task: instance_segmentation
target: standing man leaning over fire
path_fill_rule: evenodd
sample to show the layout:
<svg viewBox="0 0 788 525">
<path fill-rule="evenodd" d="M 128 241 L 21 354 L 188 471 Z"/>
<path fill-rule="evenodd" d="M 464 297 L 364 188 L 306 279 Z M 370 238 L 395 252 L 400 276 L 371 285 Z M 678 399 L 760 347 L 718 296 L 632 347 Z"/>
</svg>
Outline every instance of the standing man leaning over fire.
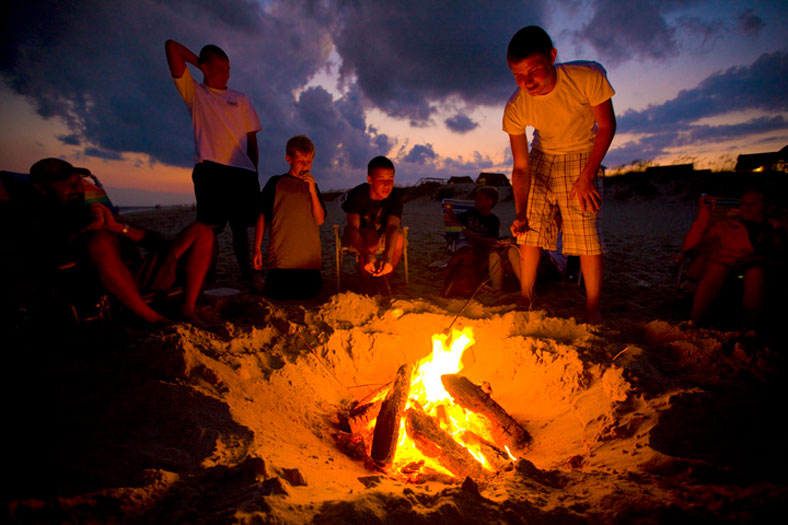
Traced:
<svg viewBox="0 0 788 525">
<path fill-rule="evenodd" d="M 616 122 L 611 98 L 615 92 L 607 79 L 605 70 L 596 62 L 573 62 L 556 64 L 557 51 L 547 33 L 541 27 L 529 26 L 518 31 L 510 41 L 507 51 L 507 62 L 519 88 L 508 101 L 503 115 L 503 128 L 509 135 L 513 158 L 512 181 L 517 215 L 510 229 L 520 245 L 521 283 L 521 300 L 531 306 L 541 248 L 556 251 L 558 230 L 563 230 L 563 253 L 571 255 L 579 255 L 586 287 L 586 313 L 588 322 L 602 322 L 599 305 L 603 271 L 603 251 L 598 221 L 601 204 L 601 181 L 596 175 L 615 134 Z M 528 125 L 535 129 L 530 154 L 525 132 Z"/>
<path fill-rule="evenodd" d="M 241 279 L 251 283 L 252 278 L 247 229 L 254 224 L 257 217 L 257 196 L 260 190 L 257 172 L 258 152 L 256 134 L 261 128 L 257 114 L 248 96 L 227 87 L 230 73 L 229 58 L 223 50 L 213 44 L 202 47 L 199 57 L 187 48 L 171 39 L 165 43 L 166 56 L 176 88 L 186 104 L 193 121 L 195 146 L 195 165 L 192 176 L 197 204 L 197 221 L 212 226 L 216 234 L 220 233 L 228 221 L 232 232 L 234 252 L 240 269 Z M 203 72 L 202 85 L 193 79 L 186 64 L 192 64 Z"/>
</svg>

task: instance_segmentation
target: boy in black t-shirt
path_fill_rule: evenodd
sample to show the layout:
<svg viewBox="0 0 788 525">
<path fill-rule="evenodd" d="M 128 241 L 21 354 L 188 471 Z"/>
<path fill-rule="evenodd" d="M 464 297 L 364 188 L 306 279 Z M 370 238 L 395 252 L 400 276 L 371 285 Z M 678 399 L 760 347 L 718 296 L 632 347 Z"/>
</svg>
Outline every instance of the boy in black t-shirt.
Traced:
<svg viewBox="0 0 788 525">
<path fill-rule="evenodd" d="M 342 209 L 347 213 L 347 225 L 344 231 L 342 243 L 355 249 L 359 254 L 359 260 L 363 277 L 367 276 L 378 277 L 386 275 L 394 271 L 402 255 L 404 247 L 404 236 L 400 227 L 403 204 L 400 192 L 394 189 L 395 167 L 387 157 L 379 156 L 372 159 L 368 165 L 368 183 L 361 184 L 350 191 L 346 200 L 342 205 Z M 383 249 L 381 258 L 377 257 L 378 246 L 382 244 Z"/>
<path fill-rule="evenodd" d="M 456 220 L 464 226 L 462 232 L 465 238 L 449 262 L 445 274 L 444 295 L 456 294 L 463 295 L 470 295 L 487 272 L 487 266 L 490 251 L 498 241 L 500 220 L 492 211 L 498 200 L 498 192 L 494 187 L 484 186 L 476 189 L 474 208 L 455 216 L 451 206 L 447 205 L 447 218 Z"/>
</svg>

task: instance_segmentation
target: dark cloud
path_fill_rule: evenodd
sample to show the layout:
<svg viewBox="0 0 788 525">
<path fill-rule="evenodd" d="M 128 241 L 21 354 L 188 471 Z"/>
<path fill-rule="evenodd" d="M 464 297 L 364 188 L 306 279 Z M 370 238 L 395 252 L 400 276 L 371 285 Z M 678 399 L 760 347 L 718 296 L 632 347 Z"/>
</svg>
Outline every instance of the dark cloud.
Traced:
<svg viewBox="0 0 788 525">
<path fill-rule="evenodd" d="M 447 128 L 456 133 L 466 133 L 478 127 L 480 125 L 464 114 L 458 114 L 444 120 Z"/>
<path fill-rule="evenodd" d="M 207 42 L 221 46 L 230 56 L 232 71 L 229 85 L 251 96 L 264 129 L 258 134 L 261 178 L 285 170 L 283 147 L 288 137 L 301 133 L 313 136 L 319 148 L 316 167 L 329 180 L 363 168 L 373 155 L 387 153 L 393 144 L 385 134 L 367 129 L 361 91 L 350 81 L 346 95 L 335 102 L 323 88 L 306 90 L 298 97 L 293 97 L 326 62 L 332 50 L 330 29 L 336 25 L 334 10 L 325 2 L 276 2 L 263 10 L 254 0 L 224 0 L 206 3 L 198 0 L 107 2 L 95 0 L 79 2 L 10 2 L 4 9 L 0 74 L 7 85 L 28 98 L 41 116 L 63 118 L 71 132 L 59 138 L 65 144 L 83 146 L 83 155 L 117 159 L 125 152 L 147 153 L 153 161 L 187 167 L 193 163 L 193 141 L 190 117 L 170 78 L 163 47 L 166 38 L 173 38 L 196 52 Z M 200 73 L 190 69 L 199 81 Z"/>
<path fill-rule="evenodd" d="M 636 8 L 632 8 L 632 3 L 627 0 L 598 0 L 594 5 L 592 18 L 575 33 L 577 39 L 591 45 L 606 63 L 615 64 L 623 62 L 634 57 L 661 59 L 676 56 L 680 50 L 676 39 L 676 29 L 670 26 L 664 16 L 665 10 L 675 8 L 679 2 L 662 2 L 658 0 L 645 0 L 638 2 Z"/>
<path fill-rule="evenodd" d="M 720 125 L 698 124 L 699 120 L 735 112 L 756 111 L 763 112 L 788 111 L 788 50 L 762 55 L 749 67 L 735 67 L 714 74 L 705 79 L 694 89 L 681 91 L 675 98 L 657 106 L 651 106 L 641 111 L 628 111 L 618 118 L 618 132 L 645 135 L 640 139 L 617 147 L 608 154 L 607 161 L 625 163 L 634 158 L 652 158 L 667 153 L 667 148 L 705 143 L 716 140 L 729 140 L 748 135 L 779 130 L 788 131 L 788 123 L 782 116 L 768 117 L 755 117 L 744 123 Z"/>
<path fill-rule="evenodd" d="M 516 30 L 525 25 L 543 21 L 543 2 L 499 1 L 492 7 L 486 3 L 473 0 L 438 0 L 427 2 L 419 0 L 404 0 L 396 2 L 360 2 L 353 0 L 336 0 L 342 16 L 334 36 L 336 48 L 342 59 L 341 75 L 358 79 L 358 85 L 375 106 L 392 116 L 410 119 L 414 123 L 427 121 L 436 112 L 435 103 L 453 95 L 472 104 L 500 104 L 511 91 L 512 81 L 505 65 L 505 50 L 509 40 Z"/>
<path fill-rule="evenodd" d="M 424 145 L 416 145 L 411 148 L 410 152 L 405 155 L 401 160 L 407 163 L 422 165 L 430 163 L 436 160 L 438 156 L 433 149 L 432 144 L 426 144 Z"/>
<path fill-rule="evenodd" d="M 618 119 L 618 132 L 655 132 L 677 128 L 685 128 L 695 120 L 741 110 L 764 110 L 768 111 L 788 109 L 788 50 L 761 55 L 750 67 L 734 67 L 714 74 L 703 80 L 696 88 L 681 91 L 675 98 L 657 106 L 651 106 L 641 111 L 628 111 Z"/>
<path fill-rule="evenodd" d="M 760 17 L 756 15 L 754 9 L 750 8 L 751 9 L 746 9 L 739 13 L 737 19 L 739 29 L 746 34 L 758 36 L 766 24 Z"/>
<path fill-rule="evenodd" d="M 474 173 L 492 167 L 490 159 L 475 152 L 456 159 L 441 157 L 431 145 L 401 146 L 382 130 L 369 126 L 366 115 L 371 106 L 421 127 L 442 125 L 459 134 L 479 127 L 466 113 L 481 105 L 501 106 L 515 86 L 503 58 L 511 34 L 526 24 L 546 25 L 571 11 L 592 14 L 576 33 L 560 34 L 559 50 L 575 36 L 581 43 L 590 44 L 602 62 L 609 65 L 631 59 L 672 57 L 687 45 L 689 35 L 704 48 L 724 31 L 715 19 L 689 16 L 692 0 L 646 0 L 634 6 L 629 0 L 563 0 L 563 10 L 543 1 L 498 0 L 494 5 L 470 0 L 363 2 L 356 0 L 303 0 L 260 2 L 253 0 L 191 0 L 116 2 L 86 0 L 54 2 L 4 2 L 0 18 L 0 80 L 31 102 L 41 116 L 62 118 L 69 130 L 59 137 L 63 144 L 82 148 L 81 155 L 120 159 L 127 153 L 148 154 L 151 162 L 190 167 L 194 153 L 190 118 L 172 83 L 164 56 L 163 41 L 172 37 L 196 51 L 206 43 L 218 44 L 230 54 L 232 69 L 231 86 L 251 96 L 264 128 L 258 135 L 261 179 L 285 170 L 283 147 L 288 137 L 302 133 L 311 136 L 318 147 L 315 171 L 322 188 L 349 187 L 364 179 L 366 162 L 379 153 L 398 159 L 398 178 Z M 740 109 L 785 109 L 786 77 L 785 52 L 766 55 L 750 66 L 722 71 L 664 104 L 620 116 L 619 130 L 653 135 L 634 144 L 658 152 L 679 140 L 708 140 L 711 135 L 781 126 L 777 119 L 753 120 L 749 127 L 706 128 L 692 124 L 698 119 Z M 333 52 L 342 78 L 342 93 L 305 85 L 324 68 Z M 749 8 L 739 13 L 737 29 L 755 35 L 765 24 Z"/>
<path fill-rule="evenodd" d="M 677 21 L 677 25 L 684 33 L 688 35 L 685 45 L 690 51 L 700 54 L 708 52 L 712 49 L 714 44 L 723 36 L 725 28 L 723 22 L 718 19 L 705 19 L 695 16 L 689 17 L 679 17 Z"/>
</svg>

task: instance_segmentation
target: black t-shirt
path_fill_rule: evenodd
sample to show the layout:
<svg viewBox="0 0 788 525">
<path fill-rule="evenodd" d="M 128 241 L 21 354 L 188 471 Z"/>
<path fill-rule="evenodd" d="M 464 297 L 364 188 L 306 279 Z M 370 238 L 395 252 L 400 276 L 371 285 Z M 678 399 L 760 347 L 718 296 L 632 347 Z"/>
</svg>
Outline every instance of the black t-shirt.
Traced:
<svg viewBox="0 0 788 525">
<path fill-rule="evenodd" d="M 341 208 L 347 213 L 356 213 L 360 215 L 361 219 L 360 228 L 371 228 L 382 233 L 387 223 L 389 216 L 395 216 L 401 219 L 403 206 L 402 197 L 401 193 L 398 188 L 394 188 L 389 196 L 381 200 L 375 200 L 370 198 L 370 185 L 366 182 L 350 190 L 346 199 Z"/>
<path fill-rule="evenodd" d="M 500 222 L 499 218 L 494 214 L 490 214 L 486 216 L 481 215 L 477 209 L 472 209 L 457 215 L 457 219 L 464 227 L 473 232 L 486 237 L 498 239 L 499 234 Z"/>
</svg>

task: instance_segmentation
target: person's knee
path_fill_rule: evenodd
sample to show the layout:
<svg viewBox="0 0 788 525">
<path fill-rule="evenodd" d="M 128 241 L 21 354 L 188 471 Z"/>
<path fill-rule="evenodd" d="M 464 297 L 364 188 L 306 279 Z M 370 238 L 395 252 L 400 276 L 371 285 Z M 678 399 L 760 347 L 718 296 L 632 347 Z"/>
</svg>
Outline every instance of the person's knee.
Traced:
<svg viewBox="0 0 788 525">
<path fill-rule="evenodd" d="M 215 241 L 215 236 L 213 228 L 210 227 L 201 223 L 193 223 L 195 241 L 210 246 L 212 246 Z"/>
</svg>

